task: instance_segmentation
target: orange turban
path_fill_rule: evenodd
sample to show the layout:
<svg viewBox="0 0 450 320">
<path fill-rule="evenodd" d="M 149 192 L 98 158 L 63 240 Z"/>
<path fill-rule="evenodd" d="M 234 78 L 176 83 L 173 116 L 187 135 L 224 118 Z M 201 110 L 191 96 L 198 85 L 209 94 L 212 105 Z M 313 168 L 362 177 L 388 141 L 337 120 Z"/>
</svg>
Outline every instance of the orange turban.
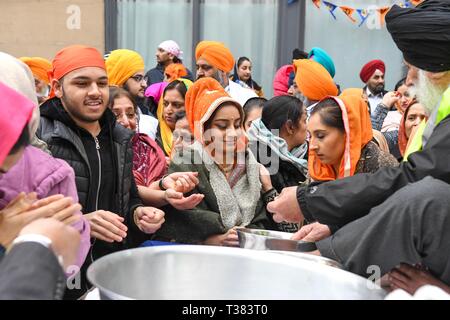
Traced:
<svg viewBox="0 0 450 320">
<path fill-rule="evenodd" d="M 338 90 L 329 72 L 320 64 L 312 60 L 304 59 L 299 60 L 294 60 L 294 66 L 296 74 L 295 76 L 295 80 L 299 89 L 304 96 L 313 101 L 318 101 L 328 96 L 334 96 L 338 95 Z"/>
<path fill-rule="evenodd" d="M 309 150 L 308 165 L 309 175 L 316 181 L 328 181 L 355 175 L 356 166 L 361 156 L 361 151 L 373 137 L 373 133 L 371 124 L 370 115 L 367 110 L 367 106 L 362 97 L 355 95 L 345 95 L 338 97 L 330 97 L 338 103 L 341 110 L 345 131 L 345 148 L 338 175 L 337 177 L 331 165 L 323 164 L 314 151 Z"/>
<path fill-rule="evenodd" d="M 171 82 L 177 79 L 184 77 L 188 75 L 186 68 L 180 63 L 173 63 L 166 67 L 165 70 L 165 74 L 169 76 L 168 82 Z"/>
<path fill-rule="evenodd" d="M 43 81 L 48 85 L 50 84 L 50 80 L 48 76 L 48 72 L 52 71 L 52 66 L 51 62 L 46 59 L 38 57 L 22 57 L 19 59 L 23 62 L 28 65 L 32 72 L 34 77 L 39 79 L 39 80 Z"/>
<path fill-rule="evenodd" d="M 197 45 L 196 52 L 196 59 L 197 61 L 201 58 L 205 59 L 209 64 L 218 69 L 225 72 L 231 72 L 234 67 L 234 59 L 232 54 L 230 50 L 223 44 L 219 42 L 215 41 L 202 41 Z"/>
<path fill-rule="evenodd" d="M 75 46 L 70 46 L 63 49 L 58 52 L 55 57 L 52 64 L 52 71 L 49 72 L 50 81 L 53 79 L 59 80 L 69 73 L 78 69 L 89 67 L 97 67 L 106 70 L 106 69 L 103 57 L 97 49 L 85 46 L 79 45 L 73 45 Z"/>
<path fill-rule="evenodd" d="M 131 78 L 134 74 L 140 71 L 144 70 L 145 66 L 144 61 L 141 55 L 134 51 L 126 49 L 113 50 L 105 62 L 109 81 L 109 85 L 114 86 L 123 86 L 127 80 Z"/>
<path fill-rule="evenodd" d="M 194 134 L 194 137 L 204 145 L 203 137 L 204 133 L 204 125 L 211 117 L 215 110 L 225 102 L 229 102 L 235 104 L 238 108 L 243 118 L 243 111 L 241 106 L 227 94 L 221 85 L 213 78 L 208 77 L 206 78 L 202 78 L 196 81 L 189 89 L 186 94 L 185 105 L 186 114 L 191 130 Z"/>
</svg>

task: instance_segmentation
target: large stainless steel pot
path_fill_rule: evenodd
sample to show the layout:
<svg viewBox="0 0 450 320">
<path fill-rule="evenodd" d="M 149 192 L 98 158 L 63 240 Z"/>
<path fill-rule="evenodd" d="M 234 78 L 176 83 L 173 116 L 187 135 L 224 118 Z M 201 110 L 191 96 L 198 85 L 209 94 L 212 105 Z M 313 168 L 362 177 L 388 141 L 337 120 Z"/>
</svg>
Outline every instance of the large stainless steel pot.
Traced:
<svg viewBox="0 0 450 320">
<path fill-rule="evenodd" d="M 235 300 L 294 299 L 382 299 L 386 293 L 379 288 L 373 289 L 367 280 L 351 273 L 309 260 L 269 252 L 232 248 L 201 246 L 170 246 L 135 249 L 112 254 L 95 261 L 88 270 L 88 278 L 94 286 L 99 287 L 102 299 L 140 299 Z"/>
</svg>

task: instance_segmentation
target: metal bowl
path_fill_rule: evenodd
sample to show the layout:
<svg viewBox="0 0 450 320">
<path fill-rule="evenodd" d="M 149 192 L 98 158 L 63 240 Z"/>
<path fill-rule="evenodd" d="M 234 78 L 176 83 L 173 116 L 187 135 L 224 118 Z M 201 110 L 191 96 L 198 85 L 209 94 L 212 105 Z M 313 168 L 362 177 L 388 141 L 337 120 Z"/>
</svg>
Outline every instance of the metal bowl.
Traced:
<svg viewBox="0 0 450 320">
<path fill-rule="evenodd" d="M 257 250 L 277 250 L 284 251 L 305 252 L 309 252 L 317 250 L 317 248 L 314 242 L 291 240 L 292 233 L 283 232 L 267 230 L 240 228 L 237 231 L 239 240 L 239 244 L 241 248 Z"/>
<path fill-rule="evenodd" d="M 167 246 L 143 248 L 118 252 L 104 257 L 96 261 L 89 267 L 87 275 L 92 284 L 100 289 L 101 299 L 120 299 L 225 300 L 321 299 L 383 299 L 386 293 L 378 287 L 374 289 L 368 280 L 343 270 L 286 255 L 277 255 L 269 252 L 232 248 L 205 246 Z"/>
</svg>

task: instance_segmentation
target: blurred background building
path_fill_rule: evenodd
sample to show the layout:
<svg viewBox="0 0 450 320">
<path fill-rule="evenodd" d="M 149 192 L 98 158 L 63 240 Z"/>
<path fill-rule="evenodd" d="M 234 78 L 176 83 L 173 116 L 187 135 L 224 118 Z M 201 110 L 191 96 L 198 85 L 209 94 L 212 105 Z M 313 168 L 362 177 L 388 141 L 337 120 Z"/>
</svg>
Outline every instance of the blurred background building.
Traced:
<svg viewBox="0 0 450 320">
<path fill-rule="evenodd" d="M 177 41 L 184 52 L 184 64 L 194 70 L 194 57 L 195 45 L 201 40 L 216 40 L 224 42 L 232 51 L 236 59 L 241 56 L 248 56 L 253 62 L 253 78 L 262 85 L 269 97 L 272 93 L 272 80 L 277 68 L 292 61 L 292 49 L 297 48 L 307 51 L 316 46 L 322 47 L 330 54 L 336 65 L 336 82 L 343 87 L 362 87 L 359 77 L 360 68 L 369 60 L 382 59 L 387 63 L 386 86 L 390 90 L 403 74 L 401 54 L 392 41 L 385 27 L 371 28 L 364 24 L 359 27 L 358 14 L 354 12 L 354 23 L 338 8 L 334 12 L 335 20 L 324 3 L 318 9 L 311 0 L 83 0 L 0 0 L 0 50 L 16 56 L 42 56 L 51 60 L 58 50 L 70 44 L 84 44 L 93 46 L 105 53 L 117 48 L 126 48 L 138 51 L 145 58 L 147 70 L 156 65 L 155 52 L 158 44 L 169 39 Z M 335 0 L 330 2 L 337 6 L 362 7 L 381 7 L 403 2 L 392 0 L 369 0 L 365 1 Z"/>
</svg>

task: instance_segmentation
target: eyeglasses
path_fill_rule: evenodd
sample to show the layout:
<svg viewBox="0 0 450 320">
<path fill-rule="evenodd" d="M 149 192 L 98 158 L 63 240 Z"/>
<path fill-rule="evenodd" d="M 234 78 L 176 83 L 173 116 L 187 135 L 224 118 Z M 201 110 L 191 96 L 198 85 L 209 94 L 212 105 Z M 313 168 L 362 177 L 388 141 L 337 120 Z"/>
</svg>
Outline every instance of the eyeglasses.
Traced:
<svg viewBox="0 0 450 320">
<path fill-rule="evenodd" d="M 124 116 L 129 120 L 135 120 L 137 118 L 137 114 L 135 113 L 122 113 L 114 112 L 114 114 L 116 118 L 116 120 L 120 120 Z"/>
<path fill-rule="evenodd" d="M 147 80 L 146 79 L 143 75 L 136 75 L 130 78 L 134 79 L 134 80 L 139 83 Z"/>
</svg>

